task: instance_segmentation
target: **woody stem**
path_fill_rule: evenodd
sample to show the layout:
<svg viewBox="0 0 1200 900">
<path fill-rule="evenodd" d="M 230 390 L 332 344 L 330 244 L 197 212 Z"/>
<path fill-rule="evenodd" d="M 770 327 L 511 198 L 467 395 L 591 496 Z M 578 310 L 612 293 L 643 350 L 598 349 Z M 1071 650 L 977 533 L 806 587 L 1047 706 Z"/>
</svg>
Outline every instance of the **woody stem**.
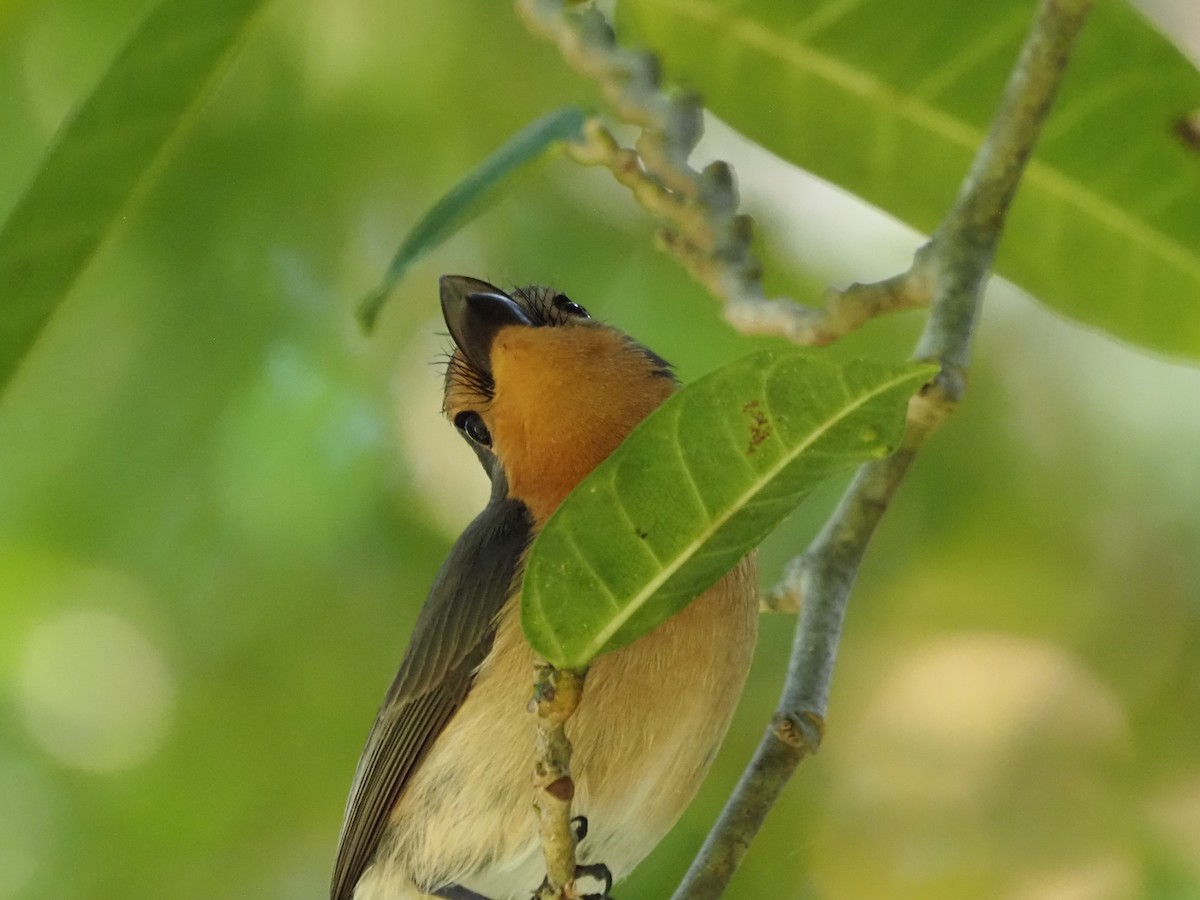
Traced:
<svg viewBox="0 0 1200 900">
<path fill-rule="evenodd" d="M 941 363 L 941 373 L 910 402 L 905 436 L 899 450 L 889 458 L 862 466 L 835 511 L 809 549 L 794 562 L 766 602 L 767 607 L 801 606 L 784 689 L 774 717 L 728 803 L 673 899 L 712 900 L 721 896 L 766 815 L 800 762 L 818 748 L 822 737 L 833 668 L 851 588 L 870 539 L 921 445 L 956 406 L 964 389 L 971 340 L 983 291 L 1011 202 L 1058 87 L 1075 40 L 1092 5 L 1092 0 L 1042 0 L 989 130 L 960 189 L 957 201 L 907 273 L 877 284 L 852 286 L 860 302 L 870 303 L 872 293 L 895 293 L 898 283 L 932 292 L 932 310 L 914 354 L 920 359 Z"/>
</svg>

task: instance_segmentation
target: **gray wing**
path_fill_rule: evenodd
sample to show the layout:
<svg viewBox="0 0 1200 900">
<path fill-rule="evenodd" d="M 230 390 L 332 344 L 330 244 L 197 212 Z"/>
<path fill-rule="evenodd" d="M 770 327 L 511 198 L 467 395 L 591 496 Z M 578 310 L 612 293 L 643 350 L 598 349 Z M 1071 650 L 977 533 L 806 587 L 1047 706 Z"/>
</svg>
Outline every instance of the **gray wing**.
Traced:
<svg viewBox="0 0 1200 900">
<path fill-rule="evenodd" d="M 425 754 L 465 698 L 477 668 L 490 649 L 494 637 L 496 616 L 507 597 L 533 530 L 527 507 L 518 501 L 498 498 L 499 489 L 483 512 L 466 529 L 443 564 L 417 620 L 406 655 L 382 705 L 359 762 L 345 812 L 331 886 L 330 900 L 351 900 L 355 886 L 371 862 L 397 800 Z"/>
</svg>

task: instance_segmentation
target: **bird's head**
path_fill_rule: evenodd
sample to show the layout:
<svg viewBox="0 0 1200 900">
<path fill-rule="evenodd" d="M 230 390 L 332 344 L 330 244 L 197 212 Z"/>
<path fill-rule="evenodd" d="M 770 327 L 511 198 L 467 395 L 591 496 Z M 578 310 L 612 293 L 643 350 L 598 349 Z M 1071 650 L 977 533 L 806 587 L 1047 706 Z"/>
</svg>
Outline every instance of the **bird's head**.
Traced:
<svg viewBox="0 0 1200 900">
<path fill-rule="evenodd" d="M 442 312 L 454 343 L 446 377 L 444 411 L 476 451 L 493 480 L 502 473 L 510 495 L 524 501 L 536 521 L 544 521 L 576 484 L 619 445 L 632 429 L 671 394 L 677 385 L 668 362 L 616 329 L 593 320 L 585 309 L 563 294 L 536 286 L 505 292 L 485 282 L 464 276 L 444 276 L 440 283 Z"/>
</svg>

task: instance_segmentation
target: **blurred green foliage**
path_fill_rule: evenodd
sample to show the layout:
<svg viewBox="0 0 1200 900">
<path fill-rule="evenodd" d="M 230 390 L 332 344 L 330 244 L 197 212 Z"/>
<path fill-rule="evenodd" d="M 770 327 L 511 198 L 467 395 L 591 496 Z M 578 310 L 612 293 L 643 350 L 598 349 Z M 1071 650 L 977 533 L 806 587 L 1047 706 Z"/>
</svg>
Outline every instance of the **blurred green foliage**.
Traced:
<svg viewBox="0 0 1200 900">
<path fill-rule="evenodd" d="M 651 248 L 652 225 L 606 175 L 557 160 L 527 175 L 506 198 L 411 272 L 368 340 L 356 329 L 354 303 L 378 281 L 403 231 L 468 169 L 536 115 L 570 103 L 597 104 L 596 89 L 567 72 L 553 49 L 523 32 L 508 5 L 287 2 L 272 3 L 237 60 L 119 231 L 106 242 L 0 397 L 0 898 L 294 898 L 322 896 L 355 759 L 435 569 L 485 487 L 473 457 L 440 418 L 436 275 L 456 271 L 504 283 L 551 282 L 675 362 L 686 380 L 765 343 L 729 333 L 715 303 Z M 1186 897 L 1200 895 L 1200 579 L 1200 378 L 1195 370 L 1138 354 L 997 289 L 986 306 L 967 403 L 923 454 L 880 533 L 855 591 L 822 754 L 803 768 L 768 821 L 729 897 Z M 12 209 L 67 112 L 84 98 L 149 5 L 141 0 L 26 2 L 0 4 L 0 216 Z M 618 895 L 629 900 L 669 895 L 774 708 L 792 622 L 765 618 L 757 664 L 728 743 L 694 808 Z M 840 486 L 826 485 L 763 549 L 766 579 L 819 527 Z M 899 359 L 910 351 L 919 315 L 877 322 L 829 353 Z M 842 277 L 871 277 L 890 250 L 847 229 Z M 770 241 L 771 287 L 812 298 L 814 277 Z M 814 206 L 773 227 L 830 231 L 826 210 Z"/>
</svg>

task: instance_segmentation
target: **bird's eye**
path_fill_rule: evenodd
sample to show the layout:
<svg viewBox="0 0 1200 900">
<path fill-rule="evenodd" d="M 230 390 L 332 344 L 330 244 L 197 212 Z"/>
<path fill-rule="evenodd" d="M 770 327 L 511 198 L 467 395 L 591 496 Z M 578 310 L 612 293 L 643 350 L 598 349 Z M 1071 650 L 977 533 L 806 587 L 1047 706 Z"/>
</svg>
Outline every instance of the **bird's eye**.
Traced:
<svg viewBox="0 0 1200 900">
<path fill-rule="evenodd" d="M 481 416 L 476 411 L 463 411 L 456 415 L 454 421 L 455 426 L 474 442 L 484 447 L 490 447 L 492 443 L 492 438 Z"/>
<path fill-rule="evenodd" d="M 554 297 L 553 302 L 556 308 L 567 315 L 582 318 L 590 318 L 590 315 L 585 308 L 571 300 L 565 294 L 559 293 Z"/>
</svg>

